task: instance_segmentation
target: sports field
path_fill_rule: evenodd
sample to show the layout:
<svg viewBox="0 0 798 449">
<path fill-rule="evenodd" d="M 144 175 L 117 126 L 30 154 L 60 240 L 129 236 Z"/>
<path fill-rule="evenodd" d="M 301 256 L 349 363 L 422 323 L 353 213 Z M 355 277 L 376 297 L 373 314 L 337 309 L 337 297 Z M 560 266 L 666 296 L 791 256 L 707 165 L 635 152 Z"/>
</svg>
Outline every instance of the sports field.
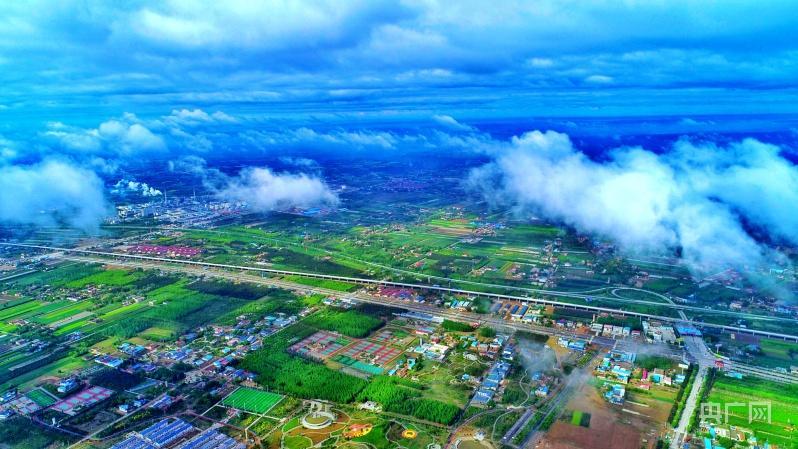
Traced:
<svg viewBox="0 0 798 449">
<path fill-rule="evenodd" d="M 57 402 L 53 397 L 42 390 L 37 388 L 26 393 L 26 396 L 34 402 L 41 407 L 47 407 Z"/>
<path fill-rule="evenodd" d="M 261 414 L 267 412 L 283 399 L 283 396 L 275 393 L 253 389 L 252 388 L 240 387 L 223 400 L 221 404 L 237 409 Z"/>
</svg>

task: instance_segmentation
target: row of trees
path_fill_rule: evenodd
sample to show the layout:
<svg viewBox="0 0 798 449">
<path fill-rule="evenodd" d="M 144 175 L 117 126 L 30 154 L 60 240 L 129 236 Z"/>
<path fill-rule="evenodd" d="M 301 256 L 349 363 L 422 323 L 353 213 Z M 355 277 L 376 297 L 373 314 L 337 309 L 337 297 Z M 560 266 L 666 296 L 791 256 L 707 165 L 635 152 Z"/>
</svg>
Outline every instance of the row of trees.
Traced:
<svg viewBox="0 0 798 449">
<path fill-rule="evenodd" d="M 441 325 L 444 330 L 452 332 L 469 332 L 475 329 L 469 324 L 454 321 L 445 319 Z"/>
<path fill-rule="evenodd" d="M 378 318 L 352 310 L 344 311 L 343 312 L 330 310 L 316 314 L 306 319 L 306 323 L 315 327 L 332 331 L 352 337 L 361 338 L 366 337 L 374 330 L 382 326 L 383 322 Z"/>
<path fill-rule="evenodd" d="M 298 324 L 265 340 L 263 348 L 248 355 L 242 362 L 242 367 L 258 374 L 258 382 L 270 389 L 298 397 L 311 399 L 315 398 L 344 403 L 353 401 L 358 393 L 368 384 L 365 380 L 330 369 L 323 365 L 288 355 L 285 349 L 294 341 L 301 339 L 313 333 L 314 329 Z"/>
<path fill-rule="evenodd" d="M 317 398 L 342 403 L 371 400 L 379 403 L 386 411 L 413 416 L 420 419 L 445 424 L 452 422 L 460 411 L 457 406 L 434 400 L 421 398 L 422 385 L 405 379 L 385 376 L 376 376 L 370 382 L 288 354 L 286 350 L 291 343 L 306 337 L 316 330 L 302 322 L 265 340 L 263 348 L 248 355 L 242 362 L 242 367 L 258 374 L 258 382 L 270 389 L 293 396 L 311 399 Z"/>
<path fill-rule="evenodd" d="M 274 290 L 267 287 L 244 283 L 236 284 L 228 282 L 212 280 L 205 280 L 192 283 L 187 288 L 198 292 L 220 296 L 237 298 L 247 300 L 254 300 L 270 294 Z"/>
<path fill-rule="evenodd" d="M 386 411 L 413 416 L 420 419 L 445 424 L 451 423 L 456 417 L 460 410 L 457 406 L 435 400 L 420 398 L 422 386 L 399 378 L 379 376 L 374 378 L 369 384 L 358 396 L 358 400 L 363 401 L 369 400 L 379 403 Z"/>
</svg>

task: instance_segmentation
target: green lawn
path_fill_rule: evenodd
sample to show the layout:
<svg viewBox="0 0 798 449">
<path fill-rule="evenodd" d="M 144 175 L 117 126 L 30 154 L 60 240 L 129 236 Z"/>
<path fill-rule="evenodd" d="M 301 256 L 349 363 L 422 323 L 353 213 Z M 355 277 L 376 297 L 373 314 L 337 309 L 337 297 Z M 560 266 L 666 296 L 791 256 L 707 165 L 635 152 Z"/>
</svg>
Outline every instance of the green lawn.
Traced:
<svg viewBox="0 0 798 449">
<path fill-rule="evenodd" d="M 300 435 L 288 435 L 284 437 L 283 446 L 284 449 L 306 449 L 312 446 L 313 442 L 308 438 L 304 436 Z"/>
<path fill-rule="evenodd" d="M 244 387 L 240 387 L 223 400 L 221 404 L 234 408 L 261 414 L 268 412 L 272 408 L 283 399 L 284 396 L 275 393 Z"/>
<path fill-rule="evenodd" d="M 54 398 L 40 389 L 35 389 L 26 393 L 26 396 L 41 407 L 47 407 L 55 403 L 56 401 Z"/>
</svg>

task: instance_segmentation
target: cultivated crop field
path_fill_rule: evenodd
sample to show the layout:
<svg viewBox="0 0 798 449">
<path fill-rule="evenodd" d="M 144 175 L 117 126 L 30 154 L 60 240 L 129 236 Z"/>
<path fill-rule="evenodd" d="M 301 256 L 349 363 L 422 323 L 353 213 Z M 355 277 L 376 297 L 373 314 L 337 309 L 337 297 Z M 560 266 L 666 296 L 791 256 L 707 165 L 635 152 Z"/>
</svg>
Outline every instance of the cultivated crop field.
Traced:
<svg viewBox="0 0 798 449">
<path fill-rule="evenodd" d="M 284 396 L 275 393 L 243 387 L 240 387 L 224 399 L 221 404 L 234 408 L 261 414 L 266 413 L 282 400 Z"/>
<path fill-rule="evenodd" d="M 729 424 L 751 429 L 760 441 L 767 441 L 785 448 L 798 449 L 798 430 L 796 426 L 798 419 L 798 385 L 786 385 L 749 377 L 742 379 L 737 379 L 726 377 L 720 377 L 714 382 L 707 402 L 721 403 L 721 410 L 725 409 L 726 404 L 745 404 L 741 406 L 730 405 Z M 771 405 L 771 424 L 760 420 L 754 420 L 749 423 L 748 404 L 752 401 L 769 401 Z"/>
</svg>

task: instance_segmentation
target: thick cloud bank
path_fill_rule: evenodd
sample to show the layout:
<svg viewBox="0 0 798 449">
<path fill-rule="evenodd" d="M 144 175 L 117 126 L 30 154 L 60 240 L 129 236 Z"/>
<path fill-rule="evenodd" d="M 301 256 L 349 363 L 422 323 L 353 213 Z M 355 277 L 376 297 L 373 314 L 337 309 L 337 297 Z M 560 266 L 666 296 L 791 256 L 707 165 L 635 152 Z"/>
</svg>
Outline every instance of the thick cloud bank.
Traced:
<svg viewBox="0 0 798 449">
<path fill-rule="evenodd" d="M 783 157 L 778 147 L 749 139 L 723 147 L 708 143 L 696 144 L 686 140 L 677 141 L 665 154 L 656 154 L 640 148 L 620 148 L 610 152 L 605 160 L 594 161 L 575 148 L 567 135 L 551 131 L 532 131 L 490 148 L 494 161 L 471 172 L 468 182 L 496 206 L 515 206 L 570 225 L 581 231 L 611 238 L 628 251 L 679 251 L 684 261 L 697 273 L 727 265 L 738 268 L 753 267 L 774 254 L 751 233 L 776 242 L 798 243 L 798 167 Z"/>
<path fill-rule="evenodd" d="M 228 179 L 226 185 L 218 193 L 219 197 L 230 200 L 247 202 L 254 210 L 262 212 L 293 207 L 310 207 L 324 205 L 334 205 L 338 203 L 338 198 L 321 179 L 307 174 L 276 173 L 267 168 L 246 168 L 237 177 Z"/>
<path fill-rule="evenodd" d="M 0 222 L 14 224 L 28 224 L 44 226 L 63 224 L 89 231 L 95 230 L 109 210 L 103 192 L 103 183 L 94 172 L 62 161 L 48 160 L 34 165 L 0 166 Z"/>
</svg>

